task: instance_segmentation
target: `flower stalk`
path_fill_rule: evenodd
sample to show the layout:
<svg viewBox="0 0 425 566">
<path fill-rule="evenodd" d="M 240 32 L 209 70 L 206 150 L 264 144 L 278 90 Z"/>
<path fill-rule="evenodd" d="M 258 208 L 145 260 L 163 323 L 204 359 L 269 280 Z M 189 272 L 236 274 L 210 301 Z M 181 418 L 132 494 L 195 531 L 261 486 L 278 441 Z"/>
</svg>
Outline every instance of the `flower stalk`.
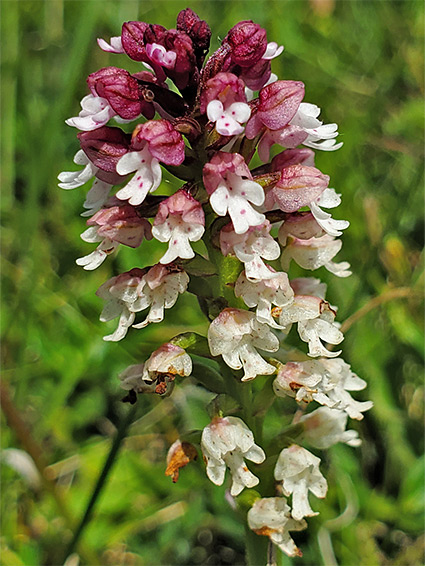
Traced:
<svg viewBox="0 0 425 566">
<path fill-rule="evenodd" d="M 329 185 L 330 178 L 315 167 L 315 150 L 332 151 L 339 149 L 337 124 L 323 124 L 318 106 L 304 101 L 305 85 L 300 81 L 280 80 L 271 71 L 271 60 L 282 53 L 283 47 L 268 41 L 265 29 L 250 20 L 237 23 L 225 36 L 219 49 L 207 59 L 211 34 L 208 24 L 189 8 L 178 14 L 175 30 L 142 22 L 124 22 L 120 36 L 97 41 L 103 51 L 124 55 L 141 64 L 140 71 L 132 75 L 124 69 L 108 66 L 88 76 L 89 94 L 82 100 L 80 113 L 66 122 L 79 130 L 80 149 L 73 160 L 83 169 L 59 174 L 60 188 L 75 189 L 94 179 L 85 201 L 88 228 L 81 236 L 85 242 L 98 244 L 98 248 L 76 262 L 87 270 L 94 269 L 124 245 L 135 249 L 135 268 L 105 281 L 96 294 L 106 302 L 100 318 L 105 322 L 118 319 L 116 330 L 103 339 L 117 342 L 136 329 L 163 322 L 165 309 L 171 309 L 183 293 L 193 293 L 209 323 L 206 337 L 187 331 L 159 346 L 148 359 L 125 369 L 118 376 L 131 404 L 142 394 L 168 396 L 189 377 L 217 395 L 207 408 L 212 422 L 201 431 L 182 431 L 168 453 L 166 474 L 177 482 L 182 467 L 192 464 L 198 444 L 205 459 L 207 476 L 215 485 L 229 484 L 228 499 L 247 524 L 247 559 L 249 564 L 277 564 L 276 547 L 290 557 L 303 555 L 289 533 L 307 528 L 306 518 L 317 514 L 307 501 L 310 490 L 319 499 L 326 496 L 327 482 L 319 469 L 320 459 L 308 449 L 323 450 L 340 441 L 356 447 L 361 442 L 354 430 L 345 430 L 348 418 L 360 420 L 373 403 L 356 401 L 350 394 L 367 386 L 331 348 L 343 341 L 336 310 L 326 299 L 326 285 L 313 277 L 292 278 L 292 262 L 308 272 L 323 267 L 338 278 L 350 276 L 349 263 L 333 261 L 343 245 L 339 238 L 349 222 L 333 218 L 327 210 L 338 207 L 342 197 Z M 282 411 L 280 397 L 293 398 L 293 414 L 282 414 L 282 431 L 270 440 L 264 425 L 270 410 Z M 74 540 L 81 535 L 123 436 L 120 431 Z M 155 265 L 136 251 L 143 239 L 162 242 L 163 254 Z M 163 168 L 175 176 L 182 185 L 171 195 L 160 195 Z M 289 349 L 284 342 L 290 332 L 299 336 L 300 348 Z M 203 241 L 207 254 L 196 254 L 191 243 Z M 133 123 L 131 136 L 119 128 L 122 121 Z"/>
</svg>

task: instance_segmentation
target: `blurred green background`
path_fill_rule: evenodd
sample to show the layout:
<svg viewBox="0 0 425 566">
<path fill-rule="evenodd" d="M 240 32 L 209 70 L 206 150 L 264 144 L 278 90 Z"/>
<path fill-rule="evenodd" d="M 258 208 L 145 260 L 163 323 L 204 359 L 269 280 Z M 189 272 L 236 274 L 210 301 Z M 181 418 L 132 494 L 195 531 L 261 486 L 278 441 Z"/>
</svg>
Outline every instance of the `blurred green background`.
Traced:
<svg viewBox="0 0 425 566">
<path fill-rule="evenodd" d="M 122 403 L 117 374 L 130 364 L 143 362 L 153 349 L 184 329 L 205 333 L 207 325 L 191 295 L 181 297 L 162 324 L 131 332 L 122 343 L 106 343 L 101 338 L 115 327 L 98 321 L 102 303 L 93 293 L 106 279 L 136 265 L 150 264 L 163 253 L 157 248 L 123 249 L 94 272 L 84 272 L 74 261 L 93 249 L 78 237 L 85 227 L 80 214 L 86 190 L 60 191 L 56 178 L 60 171 L 76 169 L 71 160 L 78 147 L 75 130 L 66 126 L 63 120 L 78 113 L 87 74 L 107 65 L 122 66 L 134 72 L 139 66 L 120 55 L 108 55 L 97 48 L 96 37 L 119 35 L 122 21 L 137 19 L 174 28 L 177 13 L 188 5 L 180 1 L 2 1 L 2 252 L 3 300 L 2 321 L 3 389 L 2 442 L 1 563 L 7 566 L 63 564 L 66 545 L 84 512 L 114 436 L 130 408 Z M 308 565 L 423 565 L 423 399 L 423 325 L 421 295 L 423 287 L 423 3 L 419 1 L 194 1 L 189 5 L 212 27 L 213 49 L 238 20 L 252 19 L 266 28 L 269 40 L 285 45 L 284 54 L 272 63 L 278 77 L 306 82 L 306 101 L 320 105 L 325 122 L 338 122 L 344 147 L 336 153 L 317 153 L 316 163 L 344 199 L 335 217 L 351 220 L 340 257 L 351 262 L 354 276 L 340 281 L 324 271 L 317 274 L 329 284 L 328 299 L 339 307 L 338 321 L 348 321 L 342 356 L 369 385 L 357 398 L 373 400 L 375 405 L 362 422 L 349 424 L 364 438 L 360 449 L 337 445 L 323 456 L 322 470 L 329 482 L 329 496 L 313 505 L 321 514 L 309 520 L 309 529 L 295 537 L 305 556 L 291 563 Z M 166 452 L 181 430 L 202 427 L 209 421 L 204 407 L 211 395 L 188 380 L 167 399 L 140 398 L 125 441 L 78 548 L 80 563 L 96 565 L 149 565 L 244 564 L 244 528 L 224 498 L 225 485 L 218 489 L 206 480 L 202 459 L 183 470 L 177 485 L 164 476 Z M 34 473 L 24 452 L 46 467 L 44 482 Z M 77 557 L 72 555 L 67 565 L 75 565 Z M 269 426 L 279 427 L 277 415 Z"/>
</svg>

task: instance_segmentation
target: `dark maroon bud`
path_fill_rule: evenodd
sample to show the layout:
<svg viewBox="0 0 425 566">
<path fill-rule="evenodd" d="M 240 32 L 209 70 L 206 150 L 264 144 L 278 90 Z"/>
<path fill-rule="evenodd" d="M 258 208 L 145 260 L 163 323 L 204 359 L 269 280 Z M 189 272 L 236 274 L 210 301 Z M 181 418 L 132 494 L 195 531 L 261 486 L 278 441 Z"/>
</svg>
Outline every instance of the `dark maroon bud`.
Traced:
<svg viewBox="0 0 425 566">
<path fill-rule="evenodd" d="M 116 165 L 119 159 L 129 151 L 131 136 L 125 133 L 119 128 L 115 127 L 104 126 L 92 131 L 82 132 L 78 134 L 81 148 L 93 164 L 100 169 L 107 172 L 116 172 Z"/>
<path fill-rule="evenodd" d="M 145 50 L 144 33 L 148 25 L 146 22 L 130 21 L 123 24 L 122 29 L 121 37 L 123 49 L 130 58 L 136 61 L 140 61 L 145 60 Z"/>
<path fill-rule="evenodd" d="M 267 47 L 267 40 L 266 31 L 257 24 L 251 21 L 242 21 L 235 25 L 228 33 L 223 43 L 227 43 L 232 47 L 231 56 L 233 63 L 243 67 L 250 67 L 259 61 L 263 56 Z"/>
<path fill-rule="evenodd" d="M 200 19 L 198 15 L 189 8 L 180 12 L 177 18 L 177 30 L 184 32 L 192 39 L 198 67 L 199 69 L 202 65 L 205 55 L 209 48 L 211 35 L 211 31 L 208 25 L 205 21 Z"/>
<path fill-rule="evenodd" d="M 132 119 L 138 117 L 144 109 L 144 101 L 140 96 L 138 81 L 128 73 L 128 71 L 114 67 L 109 67 L 89 75 L 88 79 L 88 83 L 91 89 L 95 91 L 100 97 L 107 99 L 110 105 L 121 118 L 128 119 Z"/>
</svg>

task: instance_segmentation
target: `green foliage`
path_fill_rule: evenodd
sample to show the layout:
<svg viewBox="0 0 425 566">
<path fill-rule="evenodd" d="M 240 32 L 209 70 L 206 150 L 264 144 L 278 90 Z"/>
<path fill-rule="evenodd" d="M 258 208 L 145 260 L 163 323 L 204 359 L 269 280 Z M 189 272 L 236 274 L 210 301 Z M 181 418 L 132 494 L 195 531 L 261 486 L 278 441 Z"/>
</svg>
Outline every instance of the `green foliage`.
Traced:
<svg viewBox="0 0 425 566">
<path fill-rule="evenodd" d="M 267 28 L 269 40 L 285 44 L 285 53 L 272 64 L 279 77 L 306 81 L 306 101 L 320 105 L 324 120 L 338 122 L 345 146 L 335 154 L 317 154 L 317 166 L 331 176 L 331 185 L 344 195 L 338 217 L 351 220 L 340 257 L 351 262 L 354 275 L 340 281 L 325 272 L 317 274 L 328 282 L 330 303 L 338 305 L 341 323 L 378 296 L 381 302 L 347 327 L 343 356 L 369 385 L 364 396 L 376 404 L 360 423 L 351 424 L 364 440 L 360 450 L 338 445 L 329 451 L 321 466 L 330 483 L 328 497 L 315 505 L 321 514 L 309 520 L 309 530 L 294 535 L 305 556 L 292 562 L 307 565 L 417 565 L 423 563 L 423 523 L 424 479 L 422 451 L 423 393 L 423 326 L 419 291 L 423 283 L 423 160 L 423 6 L 420 1 L 390 2 L 371 1 L 293 0 L 242 2 L 196 0 L 191 5 L 213 28 L 213 50 L 235 22 L 251 18 Z M 162 324 L 131 332 L 123 344 L 105 343 L 101 338 L 113 327 L 98 321 L 102 303 L 93 293 L 108 278 L 134 266 L 134 251 L 123 250 L 94 272 L 83 272 L 73 261 L 90 250 L 79 238 L 85 223 L 79 215 L 85 190 L 62 191 L 56 187 L 58 172 L 72 168 L 72 157 L 78 148 L 74 130 L 63 123 L 78 112 L 87 74 L 110 64 L 136 71 L 139 64 L 99 51 L 95 39 L 119 34 L 122 21 L 138 19 L 173 27 L 178 11 L 188 6 L 179 0 L 150 3 L 121 0 L 113 2 L 2 1 L 2 233 L 3 315 L 1 320 L 4 386 L 12 393 L 14 410 L 29 428 L 28 444 L 41 447 L 50 480 L 55 484 L 73 521 L 71 526 L 45 485 L 30 485 L 24 475 L 4 463 L 2 470 L 2 565 L 63 564 L 65 549 L 86 508 L 117 429 L 126 413 L 116 375 L 129 364 L 143 362 L 158 345 L 187 330 L 205 335 L 208 323 L 193 295 L 181 296 Z M 188 377 L 177 384 L 171 397 L 138 400 L 136 416 L 77 550 L 84 565 L 244 564 L 244 526 L 224 498 L 225 486 L 218 488 L 206 480 L 202 457 L 184 469 L 176 485 L 164 473 L 167 450 L 180 433 L 205 427 L 211 394 Z M 267 410 L 265 438 L 271 440 L 294 409 L 292 402 L 279 399 Z M 140 246 L 139 268 L 157 261 L 163 252 L 161 243 Z M 27 450 L 15 426 L 3 427 L 2 448 L 17 447 Z M 254 410 L 266 407 L 270 384 L 254 382 Z M 205 368 L 196 368 L 207 382 L 218 371 L 214 364 Z M 202 277 L 211 267 L 197 259 L 191 267 Z M 391 295 L 395 287 L 407 290 L 402 297 Z M 163 184 L 176 182 L 170 173 Z M 291 561 L 280 556 L 281 565 Z"/>
</svg>

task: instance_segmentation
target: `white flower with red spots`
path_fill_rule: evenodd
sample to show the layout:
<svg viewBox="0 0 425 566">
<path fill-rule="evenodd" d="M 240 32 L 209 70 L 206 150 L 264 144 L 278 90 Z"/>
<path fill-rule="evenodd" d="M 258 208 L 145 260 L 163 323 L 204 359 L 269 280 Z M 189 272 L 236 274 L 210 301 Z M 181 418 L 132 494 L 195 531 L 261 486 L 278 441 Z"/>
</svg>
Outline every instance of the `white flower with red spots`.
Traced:
<svg viewBox="0 0 425 566">
<path fill-rule="evenodd" d="M 295 544 L 288 531 L 300 531 L 307 527 L 305 520 L 298 521 L 291 516 L 291 510 L 284 497 L 270 497 L 257 500 L 248 512 L 247 518 L 250 529 L 259 535 L 268 536 L 273 543 L 278 546 L 280 550 L 289 556 L 302 556 L 302 553 Z"/>
<path fill-rule="evenodd" d="M 286 496 L 292 495 L 292 517 L 296 520 L 300 520 L 305 517 L 309 517 L 319 514 L 311 509 L 308 498 L 308 492 L 311 491 L 317 498 L 325 498 L 327 491 L 327 484 L 326 480 L 319 470 L 320 459 L 307 450 L 297 445 L 292 445 L 280 452 L 274 473 L 274 476 L 277 481 L 282 481 L 283 494 Z"/>
<path fill-rule="evenodd" d="M 337 123 L 325 124 L 318 119 L 321 109 L 314 104 L 308 103 L 301 103 L 295 115 L 290 121 L 290 125 L 295 127 L 304 132 L 306 138 L 300 143 L 312 148 L 327 151 L 334 151 L 342 147 L 343 143 L 337 143 L 335 139 L 338 135 L 338 127 Z M 288 145 L 287 147 L 292 147 Z"/>
<path fill-rule="evenodd" d="M 162 177 L 160 162 L 170 165 L 179 165 L 185 160 L 184 143 L 180 133 L 175 130 L 170 122 L 166 120 L 157 120 L 138 125 L 133 133 L 130 151 L 123 156 L 117 163 L 116 170 L 120 175 L 125 175 L 135 171 L 135 176 L 115 195 L 121 200 L 127 200 L 132 205 L 138 205 L 142 203 L 149 192 L 153 192 L 159 187 Z"/>
<path fill-rule="evenodd" d="M 189 242 L 194 242 L 200 240 L 205 230 L 204 226 L 205 222 L 203 209 L 201 204 L 196 200 L 186 191 L 182 189 L 167 199 L 161 202 L 158 212 L 155 218 L 152 234 L 158 240 L 162 242 L 169 242 L 169 246 L 167 251 L 160 260 L 160 263 L 165 264 L 172 262 L 179 257 L 183 259 L 189 259 L 193 258 L 195 254 Z"/>
<path fill-rule="evenodd" d="M 275 372 L 276 368 L 264 360 L 258 352 L 256 348 L 271 352 L 277 351 L 279 347 L 279 340 L 270 330 L 268 325 L 259 323 L 256 319 L 255 314 L 249 311 L 231 308 L 226 308 L 212 322 L 208 331 L 208 340 L 210 351 L 213 356 L 221 355 L 225 363 L 234 370 L 243 369 L 244 373 L 241 381 L 247 381 L 253 379 L 258 375 L 269 375 Z"/>
<path fill-rule="evenodd" d="M 236 417 L 226 417 L 222 418 L 216 417 L 203 431 L 201 441 L 201 447 L 207 466 L 206 471 L 209 479 L 216 485 L 223 485 L 226 469 L 229 468 L 232 476 L 232 482 L 230 493 L 234 497 L 240 494 L 244 487 L 252 488 L 259 483 L 258 479 L 247 467 L 245 463 L 246 459 L 258 464 L 262 463 L 266 457 L 264 451 L 255 443 L 253 434 L 243 421 Z"/>
</svg>

